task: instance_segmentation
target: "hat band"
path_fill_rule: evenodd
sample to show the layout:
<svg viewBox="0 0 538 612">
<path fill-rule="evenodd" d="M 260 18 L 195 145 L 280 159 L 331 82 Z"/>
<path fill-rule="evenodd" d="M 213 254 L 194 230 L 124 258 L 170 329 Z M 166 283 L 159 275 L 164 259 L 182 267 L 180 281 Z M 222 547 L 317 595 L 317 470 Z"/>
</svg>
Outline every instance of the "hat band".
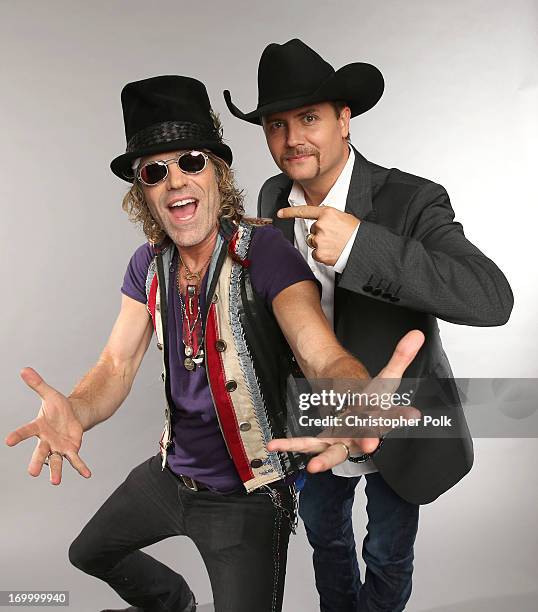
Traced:
<svg viewBox="0 0 538 612">
<path fill-rule="evenodd" d="M 138 132 L 127 142 L 126 153 L 130 153 L 157 144 L 162 144 L 174 141 L 198 141 L 202 142 L 213 141 L 218 144 L 222 142 L 218 132 L 213 128 L 209 126 L 190 122 L 180 122 L 168 121 L 152 125 Z"/>
</svg>

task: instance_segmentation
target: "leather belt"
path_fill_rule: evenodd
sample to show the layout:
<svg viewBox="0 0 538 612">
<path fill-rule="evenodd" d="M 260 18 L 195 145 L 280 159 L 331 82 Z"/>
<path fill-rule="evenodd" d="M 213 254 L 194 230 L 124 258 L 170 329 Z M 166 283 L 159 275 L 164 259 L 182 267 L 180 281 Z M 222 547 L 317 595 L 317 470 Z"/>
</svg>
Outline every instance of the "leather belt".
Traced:
<svg viewBox="0 0 538 612">
<path fill-rule="evenodd" d="M 202 483 L 199 482 L 186 475 L 179 474 L 178 477 L 189 490 L 195 491 L 204 490 L 208 490 L 208 487 Z"/>
</svg>

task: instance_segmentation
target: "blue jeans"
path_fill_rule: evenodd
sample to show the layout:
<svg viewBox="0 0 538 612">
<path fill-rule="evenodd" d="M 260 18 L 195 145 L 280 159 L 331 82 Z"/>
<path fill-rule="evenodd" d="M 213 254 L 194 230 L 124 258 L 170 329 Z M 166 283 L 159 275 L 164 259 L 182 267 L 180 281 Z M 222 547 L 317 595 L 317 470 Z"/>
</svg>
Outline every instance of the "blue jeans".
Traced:
<svg viewBox="0 0 538 612">
<path fill-rule="evenodd" d="M 325 612 L 401 612 L 412 593 L 413 548 L 418 526 L 419 506 L 403 500 L 387 485 L 378 472 L 366 475 L 367 516 L 367 534 L 363 543 L 362 555 L 366 565 L 366 574 L 362 584 L 358 565 L 352 523 L 352 508 L 356 486 L 362 476 L 348 478 L 336 476 L 329 471 L 317 474 L 309 474 L 300 496 L 299 513 L 305 525 L 308 540 L 313 548 L 313 560 L 317 589 L 320 596 L 320 611 Z"/>
</svg>

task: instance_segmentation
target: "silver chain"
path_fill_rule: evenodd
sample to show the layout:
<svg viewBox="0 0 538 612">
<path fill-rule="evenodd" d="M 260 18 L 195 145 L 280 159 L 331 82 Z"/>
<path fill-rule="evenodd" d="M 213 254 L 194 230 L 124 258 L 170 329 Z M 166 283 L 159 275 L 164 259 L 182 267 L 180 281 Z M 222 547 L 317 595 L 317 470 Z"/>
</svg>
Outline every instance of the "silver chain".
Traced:
<svg viewBox="0 0 538 612">
<path fill-rule="evenodd" d="M 265 490 L 270 497 L 273 504 L 276 509 L 281 511 L 288 520 L 290 525 L 291 532 L 295 535 L 297 530 L 298 522 L 298 504 L 295 484 L 293 484 L 288 487 L 292 500 L 292 512 L 282 504 L 282 499 L 280 491 L 267 485 L 262 485 L 261 488 Z"/>
</svg>

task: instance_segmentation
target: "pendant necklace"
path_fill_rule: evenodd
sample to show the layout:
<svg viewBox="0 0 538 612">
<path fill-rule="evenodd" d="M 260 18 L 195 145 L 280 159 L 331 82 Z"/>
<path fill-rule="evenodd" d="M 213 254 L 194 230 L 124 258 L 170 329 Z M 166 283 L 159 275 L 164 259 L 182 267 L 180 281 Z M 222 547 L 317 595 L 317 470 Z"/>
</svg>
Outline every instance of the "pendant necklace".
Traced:
<svg viewBox="0 0 538 612">
<path fill-rule="evenodd" d="M 178 265 L 177 284 L 179 294 L 182 318 L 183 341 L 185 358 L 184 361 L 184 367 L 189 371 L 195 370 L 196 365 L 202 365 L 204 357 L 203 342 L 203 333 L 202 320 L 199 295 L 199 287 L 201 279 L 201 273 L 208 263 L 211 258 L 209 258 L 198 272 L 192 272 L 183 260 L 178 249 L 178 257 L 180 265 Z M 186 287 L 186 294 L 184 297 L 181 291 L 180 276 L 181 265 L 185 268 L 185 278 L 188 283 Z M 192 284 L 188 281 L 195 281 Z"/>
</svg>

